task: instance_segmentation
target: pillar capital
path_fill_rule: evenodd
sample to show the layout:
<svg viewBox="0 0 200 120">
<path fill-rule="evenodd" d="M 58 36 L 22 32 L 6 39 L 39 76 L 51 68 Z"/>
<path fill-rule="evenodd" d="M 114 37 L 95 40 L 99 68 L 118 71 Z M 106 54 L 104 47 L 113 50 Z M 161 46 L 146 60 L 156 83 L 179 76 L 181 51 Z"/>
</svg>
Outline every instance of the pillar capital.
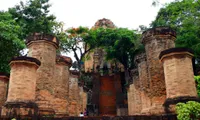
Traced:
<svg viewBox="0 0 200 120">
<path fill-rule="evenodd" d="M 58 55 L 56 57 L 56 63 L 59 64 L 63 64 L 70 67 L 72 66 L 72 59 L 70 57 Z"/>
<path fill-rule="evenodd" d="M 47 34 L 37 33 L 33 33 L 33 34 L 27 37 L 26 40 L 26 45 L 28 46 L 35 42 L 45 42 L 49 43 L 53 45 L 57 48 L 59 47 L 59 41 L 55 36 Z"/>
<path fill-rule="evenodd" d="M 185 48 L 171 48 L 166 50 L 165 50 L 160 53 L 159 58 L 163 63 L 163 61 L 164 59 L 174 57 L 176 58 L 181 57 L 187 56 L 192 58 L 194 55 L 193 56 L 193 51 L 191 49 Z"/>
<path fill-rule="evenodd" d="M 39 67 L 41 64 L 41 63 L 38 59 L 31 57 L 21 56 L 19 57 L 15 57 L 11 59 L 10 63 L 11 67 L 14 63 L 25 63 L 34 64 Z"/>
<path fill-rule="evenodd" d="M 170 27 L 166 27 L 162 26 L 163 27 L 158 27 L 152 28 L 147 30 L 142 33 L 142 43 L 144 44 L 151 40 L 154 40 L 151 38 L 154 38 L 158 36 L 161 37 L 172 37 L 171 40 L 175 40 L 176 38 L 176 32 L 171 29 Z"/>
</svg>

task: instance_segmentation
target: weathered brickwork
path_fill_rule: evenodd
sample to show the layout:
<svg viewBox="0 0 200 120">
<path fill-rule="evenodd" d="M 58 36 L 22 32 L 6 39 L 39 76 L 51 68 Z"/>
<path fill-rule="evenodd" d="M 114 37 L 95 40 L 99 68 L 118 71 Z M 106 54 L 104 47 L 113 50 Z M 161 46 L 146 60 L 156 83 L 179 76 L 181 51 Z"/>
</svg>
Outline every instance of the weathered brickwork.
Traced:
<svg viewBox="0 0 200 120">
<path fill-rule="evenodd" d="M 12 115 L 18 113 L 16 114 L 24 115 L 28 115 L 28 111 L 32 111 L 33 114 L 34 112 L 34 107 L 29 106 L 29 104 L 31 104 L 35 102 L 36 88 L 36 71 L 40 65 L 40 61 L 34 58 L 28 57 L 16 57 L 18 58 L 13 58 L 11 62 L 10 61 L 11 70 L 9 86 L 8 92 L 8 96 L 4 106 L 2 110 L 2 116 L 6 116 L 6 114 L 8 114 Z"/>
<path fill-rule="evenodd" d="M 146 55 L 145 53 L 141 53 L 137 55 L 136 56 L 134 60 L 135 64 L 136 64 L 138 69 L 136 70 L 138 70 L 139 82 L 140 86 L 139 87 L 141 100 L 141 104 L 142 108 L 141 113 L 149 114 L 148 108 L 151 106 L 151 101 L 149 97 L 148 98 L 148 93 L 150 89 L 150 82 L 148 78 L 147 64 L 146 59 Z"/>
<path fill-rule="evenodd" d="M 27 40 L 27 46 L 29 50 L 28 55 L 28 56 L 37 58 L 38 59 L 41 61 L 41 65 L 37 71 L 37 79 L 36 94 L 36 98 L 37 104 L 40 106 L 38 107 L 44 110 L 42 111 L 48 111 L 48 108 L 52 113 L 52 102 L 54 98 L 55 86 L 56 82 L 54 79 L 54 73 L 56 61 L 56 50 L 58 47 L 58 42 L 56 38 L 57 37 L 46 35 L 39 34 L 35 34 L 33 35 L 28 37 Z"/>
<path fill-rule="evenodd" d="M 105 76 L 101 76 L 100 78 L 100 82 L 101 86 L 100 84 L 99 99 L 99 114 L 102 115 L 116 115 L 116 91 L 114 82 L 115 82 L 113 78 L 115 76 L 111 76 L 107 75 Z"/>
<path fill-rule="evenodd" d="M 172 48 L 174 49 L 169 49 L 162 52 L 165 52 L 170 50 L 174 50 L 162 55 L 161 60 L 163 63 L 165 74 L 165 78 L 167 94 L 167 98 L 186 97 L 190 96 L 197 97 L 197 93 L 195 85 L 193 69 L 192 64 L 192 60 L 193 54 L 191 53 L 186 49 Z"/>
<path fill-rule="evenodd" d="M 127 87 L 127 91 L 128 105 L 128 115 L 133 115 L 134 114 L 133 111 L 132 103 L 134 103 L 131 101 L 134 101 L 133 90 L 133 86 L 132 88 L 133 84 L 130 84 L 128 88 Z"/>
<path fill-rule="evenodd" d="M 71 66 L 72 62 L 71 58 L 64 56 L 57 56 L 56 60 L 56 64 L 55 68 L 56 68 L 54 72 L 54 78 L 55 82 L 54 87 L 55 85 L 54 94 L 55 100 L 54 98 L 52 105 L 53 103 L 53 109 L 54 109 L 57 116 L 62 115 L 67 115 L 68 113 L 68 99 L 69 81 L 69 69 Z"/>
<path fill-rule="evenodd" d="M 174 43 L 175 37 L 176 35 L 174 31 L 167 27 L 156 27 L 158 28 L 153 28 L 148 30 L 143 33 L 143 36 L 142 41 L 145 46 L 146 56 L 147 56 L 148 72 L 148 76 L 150 83 L 150 90 L 148 95 L 151 99 L 152 103 L 151 105 L 150 112 L 153 114 L 157 114 L 165 112 L 162 106 L 166 98 L 166 90 L 164 77 L 164 73 L 162 64 L 159 60 L 159 56 L 160 52 L 166 49 L 174 47 Z"/>
<path fill-rule="evenodd" d="M 129 115 L 133 115 L 140 114 L 141 112 L 142 106 L 141 102 L 140 83 L 138 74 L 138 70 L 136 69 L 134 69 L 131 71 L 133 82 L 134 83 L 129 86 L 128 95 L 128 103 Z"/>
<path fill-rule="evenodd" d="M 24 101 L 35 101 L 36 76 L 36 70 L 38 69 L 39 65 L 34 62 L 24 59 L 19 59 L 21 60 L 15 59 L 10 62 L 11 69 L 10 80 L 8 94 L 7 100 L 6 102 Z"/>
<path fill-rule="evenodd" d="M 69 106 L 68 108 L 69 116 L 78 116 L 80 114 L 79 111 L 79 101 L 80 103 L 79 95 L 79 91 L 78 80 L 78 76 L 77 72 L 71 71 L 71 73 L 69 79 Z"/>
<path fill-rule="evenodd" d="M 0 74 L 0 110 L 1 108 L 4 104 L 6 100 L 6 99 L 7 95 L 6 97 L 7 93 L 9 78 L 9 76 L 5 74 L 1 73 Z"/>
</svg>

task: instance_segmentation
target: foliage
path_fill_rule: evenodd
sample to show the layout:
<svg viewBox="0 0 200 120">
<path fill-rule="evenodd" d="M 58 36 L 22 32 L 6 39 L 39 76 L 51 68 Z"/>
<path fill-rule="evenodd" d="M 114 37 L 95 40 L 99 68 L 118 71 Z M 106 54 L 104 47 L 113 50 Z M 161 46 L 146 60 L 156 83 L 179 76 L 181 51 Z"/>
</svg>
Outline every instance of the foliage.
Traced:
<svg viewBox="0 0 200 120">
<path fill-rule="evenodd" d="M 176 43 L 176 47 L 185 47 L 190 48 L 195 51 L 194 52 L 196 58 L 199 62 L 200 56 L 200 33 L 199 35 L 200 29 L 200 8 L 199 6 L 200 4 L 198 0 L 177 0 L 174 2 L 172 2 L 165 7 L 160 9 L 160 10 L 157 15 L 156 20 L 152 22 L 151 27 L 162 26 L 169 26 L 177 32 L 177 38 L 175 42 Z"/>
<path fill-rule="evenodd" d="M 64 32 L 58 35 L 58 39 L 59 37 L 61 41 L 61 47 L 62 51 L 67 52 L 68 52 L 72 51 L 74 54 L 74 56 L 78 63 L 78 69 L 80 70 L 83 59 L 86 54 L 96 47 L 96 34 L 94 30 L 92 29 L 90 30 L 86 27 L 81 27 L 81 26 L 77 28 L 72 28 L 68 29 Z"/>
<path fill-rule="evenodd" d="M 106 50 L 107 54 L 107 59 L 112 60 L 112 59 L 116 60 L 124 65 L 125 69 L 133 68 L 134 66 L 133 62 L 134 56 L 141 46 L 142 46 L 140 42 L 139 41 L 140 35 L 135 33 L 135 32 L 126 28 L 121 28 L 109 29 L 111 28 L 103 29 L 101 27 L 100 32 L 98 32 L 97 40 L 98 38 L 98 45 L 102 47 Z"/>
<path fill-rule="evenodd" d="M 21 53 L 19 51 L 23 49 L 25 46 L 23 41 L 19 39 L 20 34 L 21 36 L 22 31 L 19 25 L 13 19 L 11 15 L 7 12 L 2 12 L 1 10 L 0 15 L 0 49 L 0 71 L 3 72 L 9 73 L 9 62 L 13 56 L 17 56 Z"/>
<path fill-rule="evenodd" d="M 19 5 L 17 5 L 14 7 L 9 9 L 9 13 L 12 14 L 13 17 L 16 21 L 22 28 L 23 33 L 21 37 L 22 37 L 23 40 L 28 34 L 36 32 L 41 33 L 53 34 L 56 30 L 57 26 L 59 26 L 59 23 L 55 21 L 56 17 L 53 15 L 49 15 L 49 7 L 51 6 L 48 2 L 50 1 L 48 0 L 30 0 L 25 3 L 21 1 Z"/>
<path fill-rule="evenodd" d="M 91 74 L 83 73 L 82 73 L 79 79 L 79 82 L 84 82 L 84 86 L 85 86 L 90 89 L 92 89 L 93 84 L 92 83 L 93 79 L 94 79 L 92 75 Z"/>
<path fill-rule="evenodd" d="M 195 80 L 197 84 L 197 93 L 200 98 L 200 76 L 194 76 Z"/>
<path fill-rule="evenodd" d="M 177 115 L 178 120 L 199 120 L 200 118 L 200 103 L 193 101 L 189 101 L 186 103 L 179 103 L 176 105 L 176 109 Z"/>
<path fill-rule="evenodd" d="M 124 66 L 125 80 L 127 82 L 128 82 L 130 78 L 130 74 L 129 71 L 130 69 L 135 67 L 134 62 L 134 57 L 139 51 L 143 50 L 143 45 L 139 42 L 140 34 L 136 34 L 136 31 L 130 30 L 126 28 L 105 28 L 107 29 L 102 28 L 98 28 L 96 34 L 97 32 L 96 42 L 97 40 L 97 45 L 103 48 L 106 52 L 106 58 L 109 60 L 115 61 L 120 63 Z"/>
</svg>

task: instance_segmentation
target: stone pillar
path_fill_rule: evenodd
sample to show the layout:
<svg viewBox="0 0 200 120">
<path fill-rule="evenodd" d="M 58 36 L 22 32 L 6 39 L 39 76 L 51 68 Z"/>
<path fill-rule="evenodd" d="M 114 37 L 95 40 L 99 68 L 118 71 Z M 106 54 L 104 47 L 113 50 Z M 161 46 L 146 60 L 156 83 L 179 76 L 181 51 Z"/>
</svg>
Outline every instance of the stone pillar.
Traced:
<svg viewBox="0 0 200 120">
<path fill-rule="evenodd" d="M 176 33 L 174 31 L 167 27 L 156 27 L 158 28 L 153 28 L 148 30 L 143 33 L 143 36 L 142 41 L 145 46 L 145 48 L 147 59 L 148 71 L 148 75 L 150 83 L 150 91 L 148 96 L 151 98 L 152 104 L 150 108 L 149 109 L 152 115 L 153 114 L 159 114 L 164 112 L 162 105 L 164 102 L 166 98 L 166 92 L 164 76 L 163 67 L 159 60 L 159 56 L 160 52 L 166 49 L 174 47 L 174 41 L 176 37 Z"/>
<path fill-rule="evenodd" d="M 127 87 L 127 91 L 128 105 L 128 115 L 133 115 L 132 110 L 133 109 L 132 104 L 133 99 L 132 86 L 134 84 L 130 84 L 128 88 Z"/>
<path fill-rule="evenodd" d="M 57 38 L 51 35 L 50 35 L 35 33 L 27 38 L 26 43 L 29 50 L 28 55 L 28 56 L 36 58 L 40 60 L 41 61 L 41 65 L 39 69 L 37 71 L 37 78 L 36 95 L 36 99 L 37 103 L 39 106 L 39 110 L 40 110 L 39 114 L 43 115 L 44 114 L 54 114 L 54 112 L 52 108 L 52 102 L 54 98 L 55 86 L 54 73 L 56 61 L 56 49 L 58 48 L 59 42 Z"/>
<path fill-rule="evenodd" d="M 9 113 L 15 115 L 19 114 L 23 116 L 24 115 L 30 115 L 30 111 L 31 111 L 33 116 L 34 113 L 33 112 L 37 112 L 37 107 L 35 103 L 36 87 L 36 75 L 37 75 L 36 71 L 40 65 L 41 64 L 40 61 L 34 58 L 28 57 L 16 57 L 18 58 L 13 58 L 10 63 L 11 68 L 10 81 L 9 86 L 8 95 L 5 107 L 8 108 L 6 109 L 12 113 Z"/>
<path fill-rule="evenodd" d="M 130 84 L 128 91 L 128 113 L 129 115 L 133 115 L 140 114 L 141 110 L 141 100 L 139 88 L 140 84 L 139 86 L 139 82 L 138 69 L 134 68 L 136 69 L 131 70 L 131 74 L 133 82 L 133 84 Z"/>
<path fill-rule="evenodd" d="M 173 48 L 169 49 L 162 51 L 160 55 L 160 60 L 162 61 L 164 68 L 165 78 L 167 97 L 167 99 L 165 103 L 167 105 L 168 103 L 166 102 L 170 102 L 174 104 L 175 104 L 182 101 L 192 100 L 196 98 L 197 98 L 197 93 L 195 85 L 193 69 L 192 62 L 193 53 L 190 49 L 184 48 Z"/>
<path fill-rule="evenodd" d="M 140 85 L 139 76 L 138 69 L 135 69 L 134 74 L 136 75 L 133 80 L 133 85 L 131 86 L 133 91 L 134 98 L 132 102 L 133 106 L 133 113 L 134 115 L 139 114 L 140 114 L 142 109 L 141 100 Z"/>
<path fill-rule="evenodd" d="M 148 77 L 147 64 L 146 59 L 146 55 L 145 53 L 141 53 L 137 55 L 136 54 L 134 61 L 137 66 L 138 70 L 139 78 L 139 82 L 140 86 L 139 87 L 141 98 L 141 106 L 142 108 L 141 113 L 144 114 L 149 114 L 148 108 L 151 106 L 151 102 L 149 96 L 148 98 L 149 86 L 150 83 Z"/>
<path fill-rule="evenodd" d="M 4 104 L 5 104 L 7 95 L 8 89 L 9 75 L 8 75 L 4 73 L 0 73 L 0 116 L 1 114 L 1 109 Z"/>
<path fill-rule="evenodd" d="M 68 110 L 69 112 L 69 116 L 77 116 L 81 113 L 77 113 L 79 112 L 78 109 L 78 103 L 81 101 L 78 99 L 79 93 L 79 89 L 78 82 L 79 72 L 77 71 L 69 71 L 71 72 L 69 80 L 69 106 Z"/>
<path fill-rule="evenodd" d="M 72 63 L 72 61 L 70 57 L 62 56 L 57 56 L 56 60 L 56 64 L 55 68 L 56 68 L 54 72 L 54 78 L 55 82 L 54 87 L 55 85 L 54 94 L 55 99 L 53 101 L 53 107 L 57 117 L 67 116 L 68 114 L 68 104 L 67 106 L 68 101 L 69 79 L 69 68 L 71 67 Z"/>
</svg>

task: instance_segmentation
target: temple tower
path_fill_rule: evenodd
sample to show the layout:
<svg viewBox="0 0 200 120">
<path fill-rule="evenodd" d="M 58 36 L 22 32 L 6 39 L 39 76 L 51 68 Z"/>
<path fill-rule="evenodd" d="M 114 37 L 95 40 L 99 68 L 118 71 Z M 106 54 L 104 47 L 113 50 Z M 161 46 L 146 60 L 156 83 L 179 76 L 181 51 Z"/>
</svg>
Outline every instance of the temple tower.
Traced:
<svg viewBox="0 0 200 120">
<path fill-rule="evenodd" d="M 142 41 L 145 47 L 146 54 L 147 58 L 148 70 L 148 76 L 150 83 L 150 91 L 148 96 L 150 97 L 151 101 L 151 106 L 149 109 L 151 114 L 159 114 L 164 112 L 164 110 L 162 106 L 166 98 L 166 90 L 164 76 L 164 72 L 162 63 L 159 60 L 159 56 L 160 52 L 166 49 L 171 48 L 175 46 L 174 41 L 176 37 L 176 33 L 168 27 L 156 27 L 158 28 L 153 28 L 148 30 L 143 33 L 143 36 Z"/>
</svg>

